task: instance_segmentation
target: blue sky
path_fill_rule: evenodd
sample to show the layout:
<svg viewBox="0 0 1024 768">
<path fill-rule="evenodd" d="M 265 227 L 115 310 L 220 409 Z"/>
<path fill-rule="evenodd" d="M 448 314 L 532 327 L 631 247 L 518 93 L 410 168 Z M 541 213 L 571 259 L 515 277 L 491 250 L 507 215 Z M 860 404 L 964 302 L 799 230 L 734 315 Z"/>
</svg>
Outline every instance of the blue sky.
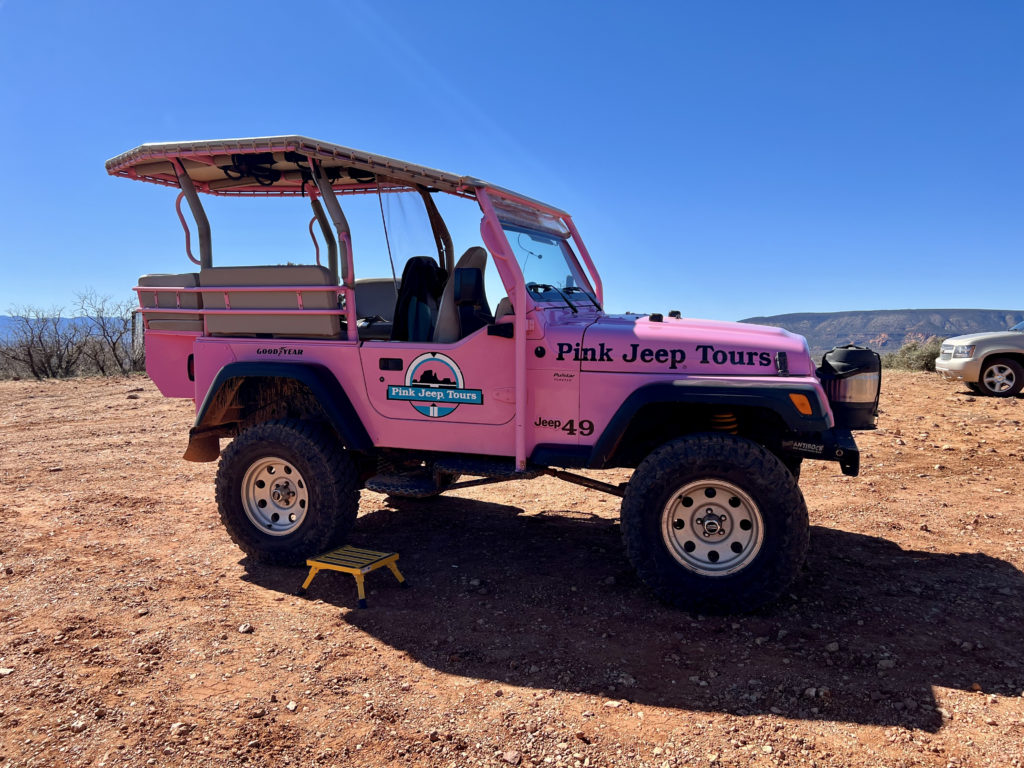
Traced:
<svg viewBox="0 0 1024 768">
<path fill-rule="evenodd" d="M 70 306 L 83 288 L 125 299 L 140 273 L 188 271 L 172 191 L 106 176 L 103 161 L 143 142 L 297 133 L 489 180 L 570 210 L 601 272 L 610 311 L 681 309 L 684 315 L 725 319 L 800 311 L 939 307 L 1024 308 L 1024 273 L 1024 6 L 1017 2 L 635 2 L 349 2 L 143 3 L 0 0 L 0 141 L 6 178 L 0 186 L 0 313 L 21 305 Z M 215 251 L 234 263 L 308 260 L 307 209 L 261 200 L 235 209 L 211 207 Z M 375 235 L 355 231 L 357 275 L 385 275 L 387 258 Z"/>
</svg>

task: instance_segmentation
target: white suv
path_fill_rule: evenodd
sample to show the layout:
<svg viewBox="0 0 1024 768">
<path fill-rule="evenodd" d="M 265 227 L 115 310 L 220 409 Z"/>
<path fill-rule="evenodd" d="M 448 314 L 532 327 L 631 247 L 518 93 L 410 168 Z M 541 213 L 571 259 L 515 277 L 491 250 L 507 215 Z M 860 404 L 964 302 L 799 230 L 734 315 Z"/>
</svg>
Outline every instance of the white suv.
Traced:
<svg viewBox="0 0 1024 768">
<path fill-rule="evenodd" d="M 1005 331 L 964 335 L 945 340 L 941 346 L 940 355 L 935 362 L 936 371 L 946 379 L 962 381 L 971 389 L 980 394 L 1002 397 L 1016 396 L 1024 386 L 1024 321 Z"/>
</svg>

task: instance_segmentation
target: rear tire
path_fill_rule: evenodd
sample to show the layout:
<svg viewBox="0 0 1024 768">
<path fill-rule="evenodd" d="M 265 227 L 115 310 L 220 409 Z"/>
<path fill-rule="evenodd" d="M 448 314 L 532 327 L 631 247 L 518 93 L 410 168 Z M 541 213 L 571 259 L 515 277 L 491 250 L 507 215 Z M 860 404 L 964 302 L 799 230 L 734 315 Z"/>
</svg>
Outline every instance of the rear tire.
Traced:
<svg viewBox="0 0 1024 768">
<path fill-rule="evenodd" d="M 627 488 L 621 511 L 622 532 L 628 556 L 641 578 L 660 599 L 676 607 L 707 613 L 749 612 L 777 598 L 796 579 L 807 552 L 809 527 L 806 505 L 793 475 L 775 455 L 756 443 L 733 435 L 704 434 L 684 437 L 661 446 L 639 465 Z"/>
<path fill-rule="evenodd" d="M 302 566 L 308 558 L 343 544 L 358 514 L 358 474 L 352 458 L 331 434 L 315 423 L 287 419 L 264 423 L 243 431 L 223 453 L 216 477 L 216 498 L 221 519 L 234 543 L 254 561 L 278 565 Z"/>
</svg>

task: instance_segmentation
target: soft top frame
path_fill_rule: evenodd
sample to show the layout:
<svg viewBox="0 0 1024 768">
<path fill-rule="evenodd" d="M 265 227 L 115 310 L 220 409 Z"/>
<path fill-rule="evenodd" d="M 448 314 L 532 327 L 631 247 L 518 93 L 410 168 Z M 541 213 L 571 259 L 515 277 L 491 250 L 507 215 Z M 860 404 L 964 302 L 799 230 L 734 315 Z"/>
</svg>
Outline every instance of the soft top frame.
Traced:
<svg viewBox="0 0 1024 768">
<path fill-rule="evenodd" d="M 451 194 L 474 197 L 476 188 L 487 188 L 501 197 L 508 197 L 535 205 L 556 215 L 566 215 L 564 211 L 473 177 L 459 175 L 305 137 L 293 135 L 182 142 L 147 143 L 107 160 L 106 167 L 108 174 L 180 188 L 177 164 L 191 180 L 197 192 L 222 196 L 301 196 L 307 194 L 311 179 L 309 159 L 319 164 L 336 193 L 375 193 L 379 190 L 418 189 L 437 190 Z"/>
</svg>

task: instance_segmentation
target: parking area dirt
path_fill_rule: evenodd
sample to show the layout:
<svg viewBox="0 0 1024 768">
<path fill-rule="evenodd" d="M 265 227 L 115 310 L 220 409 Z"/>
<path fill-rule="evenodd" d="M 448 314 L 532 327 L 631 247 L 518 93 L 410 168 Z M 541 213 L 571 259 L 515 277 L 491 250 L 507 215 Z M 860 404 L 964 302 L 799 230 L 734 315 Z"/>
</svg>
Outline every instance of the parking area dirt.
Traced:
<svg viewBox="0 0 1024 768">
<path fill-rule="evenodd" d="M 368 576 L 369 610 L 358 610 L 351 577 L 322 572 L 305 600 L 292 596 L 306 572 L 249 563 L 221 529 L 213 499 L 214 465 L 181 461 L 193 404 L 163 398 L 145 378 L 0 383 L 0 766 L 594 766 L 864 766 L 1022 766 L 1024 757 L 1024 511 L 1021 506 L 1024 400 L 982 398 L 929 374 L 884 373 L 879 430 L 857 435 L 863 454 L 861 477 L 842 477 L 836 464 L 805 462 L 801 483 L 813 524 L 805 573 L 779 602 L 752 615 L 708 618 L 667 608 L 648 595 L 624 558 L 618 527 L 618 499 L 548 478 L 461 490 L 431 501 L 394 503 L 364 490 L 353 544 L 400 552 L 399 564 L 414 588 L 401 590 L 386 569 Z M 628 472 L 593 473 L 619 483 Z"/>
</svg>

